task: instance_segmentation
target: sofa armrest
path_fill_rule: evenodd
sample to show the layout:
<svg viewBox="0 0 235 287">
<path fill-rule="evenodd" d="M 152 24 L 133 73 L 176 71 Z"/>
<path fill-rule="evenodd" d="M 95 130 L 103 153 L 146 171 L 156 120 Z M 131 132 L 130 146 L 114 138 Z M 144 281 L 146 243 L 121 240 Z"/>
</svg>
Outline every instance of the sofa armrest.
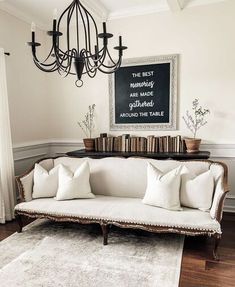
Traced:
<svg viewBox="0 0 235 287">
<path fill-rule="evenodd" d="M 211 166 L 210 168 L 212 172 L 219 168 L 222 169 L 222 170 L 219 177 L 215 178 L 216 185 L 212 204 L 210 212 L 211 217 L 219 222 L 221 221 L 223 212 L 223 208 L 226 195 L 229 191 L 228 180 L 228 169 L 226 164 L 219 162 L 214 162 Z"/>
<path fill-rule="evenodd" d="M 20 200 L 24 202 L 25 201 L 27 202 L 32 200 L 33 181 L 34 170 L 35 169 L 31 169 L 30 171 L 23 175 L 19 176 L 16 177 L 16 181 L 20 197 Z"/>
</svg>

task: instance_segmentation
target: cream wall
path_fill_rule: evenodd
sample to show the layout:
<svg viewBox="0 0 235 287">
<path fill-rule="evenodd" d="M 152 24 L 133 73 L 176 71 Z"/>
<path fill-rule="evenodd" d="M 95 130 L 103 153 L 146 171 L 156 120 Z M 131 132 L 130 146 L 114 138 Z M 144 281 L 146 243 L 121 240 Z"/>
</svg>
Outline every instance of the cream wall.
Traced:
<svg viewBox="0 0 235 287">
<path fill-rule="evenodd" d="M 130 58 L 152 56 L 164 54 L 178 53 L 180 57 L 179 74 L 179 93 L 178 97 L 179 103 L 178 110 L 179 118 L 177 134 L 190 135 L 182 120 L 182 115 L 191 105 L 193 98 L 198 97 L 202 104 L 210 108 L 211 112 L 208 126 L 202 129 L 199 135 L 207 143 L 235 143 L 235 128 L 232 122 L 235 118 L 234 106 L 235 102 L 235 75 L 234 71 L 235 61 L 235 39 L 234 35 L 235 19 L 235 0 L 206 6 L 190 8 L 178 13 L 165 12 L 123 19 L 113 20 L 108 23 L 108 30 L 116 35 L 116 41 L 119 34 L 123 35 L 124 40 L 128 47 L 125 57 Z M 56 75 L 50 75 L 50 105 L 56 108 L 51 110 L 52 129 L 51 134 L 53 138 L 80 139 L 83 135 L 76 125 L 77 120 L 85 113 L 88 105 L 94 102 L 97 106 L 97 134 L 109 131 L 109 110 L 108 75 L 99 74 L 94 80 L 85 79 L 83 88 L 76 88 L 73 83 L 74 77 L 63 80 Z M 138 134 L 148 134 L 149 132 L 138 132 Z"/>
<path fill-rule="evenodd" d="M 108 30 L 116 35 L 115 42 L 121 33 L 128 48 L 125 54 L 125 58 L 153 56 L 164 54 L 178 53 L 180 57 L 179 73 L 178 120 L 178 131 L 170 133 L 189 135 L 182 120 L 182 115 L 190 106 L 193 99 L 197 96 L 203 105 L 208 106 L 211 110 L 208 126 L 202 129 L 198 136 L 203 137 L 204 143 L 216 143 L 231 144 L 235 143 L 235 128 L 232 122 L 235 117 L 234 105 L 235 77 L 234 69 L 235 63 L 235 38 L 233 37 L 235 24 L 235 0 L 211 5 L 191 8 L 178 13 L 164 12 L 149 15 L 112 20 L 108 24 Z M 109 132 L 109 109 L 108 76 L 100 73 L 95 79 L 85 79 L 83 88 L 76 88 L 74 84 L 75 77 L 63 79 L 57 74 L 44 74 L 33 65 L 29 48 L 24 44 L 30 39 L 30 26 L 22 21 L 0 10 L 0 44 L 7 51 L 11 51 L 11 56 L 6 58 L 13 143 L 18 144 L 35 141 L 42 141 L 50 139 L 80 140 L 83 135 L 76 122 L 81 119 L 89 104 L 93 103 L 97 104 L 96 115 L 96 136 L 101 132 Z M 45 33 L 38 32 L 39 39 L 46 41 Z M 144 135 L 150 132 L 137 132 Z M 170 132 L 155 132 L 162 134 Z"/>
<path fill-rule="evenodd" d="M 11 123 L 13 144 L 15 145 L 35 141 L 47 139 L 50 135 L 49 124 L 50 117 L 48 111 L 48 93 L 47 88 L 46 75 L 36 69 L 33 63 L 29 47 L 25 45 L 27 41 L 30 41 L 30 25 L 0 10 L 0 46 L 4 48 L 6 52 L 10 52 L 11 56 L 6 58 L 7 74 L 7 78 L 9 98 L 10 117 Z M 39 31 L 39 39 L 42 39 L 43 35 Z"/>
</svg>

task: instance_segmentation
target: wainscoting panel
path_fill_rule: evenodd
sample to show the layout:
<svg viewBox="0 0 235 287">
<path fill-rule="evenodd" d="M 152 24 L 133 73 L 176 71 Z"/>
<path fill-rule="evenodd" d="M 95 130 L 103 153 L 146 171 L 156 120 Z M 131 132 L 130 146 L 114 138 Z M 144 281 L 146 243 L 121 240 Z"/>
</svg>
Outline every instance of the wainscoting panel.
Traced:
<svg viewBox="0 0 235 287">
<path fill-rule="evenodd" d="M 47 142 L 39 142 L 37 143 L 27 143 L 20 145 L 14 146 L 13 149 L 13 154 L 15 165 L 15 174 L 18 175 L 23 173 L 33 166 L 33 164 L 38 160 L 45 157 L 48 157 L 50 153 L 49 152 L 49 143 Z"/>
<path fill-rule="evenodd" d="M 34 162 L 42 158 L 54 156 L 59 156 L 71 151 L 84 148 L 82 140 L 77 141 L 75 140 L 71 141 L 65 140 L 52 140 L 50 141 L 41 142 L 33 143 L 27 143 L 20 145 L 14 146 L 13 150 L 15 165 L 15 171 L 16 175 L 22 174 L 34 164 Z M 226 199 L 225 204 L 225 211 L 230 212 L 235 212 L 235 145 L 231 144 L 203 144 L 201 148 L 203 150 L 209 150 L 211 153 L 211 159 L 213 160 L 225 162 L 228 166 L 229 170 L 229 185 L 231 190 Z"/>
</svg>

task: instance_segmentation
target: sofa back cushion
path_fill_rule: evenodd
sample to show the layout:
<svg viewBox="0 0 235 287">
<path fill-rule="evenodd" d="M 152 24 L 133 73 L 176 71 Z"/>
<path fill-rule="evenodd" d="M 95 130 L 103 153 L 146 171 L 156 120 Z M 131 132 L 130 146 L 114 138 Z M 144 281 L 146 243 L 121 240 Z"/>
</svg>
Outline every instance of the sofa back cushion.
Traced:
<svg viewBox="0 0 235 287">
<path fill-rule="evenodd" d="M 158 160 L 143 158 L 136 158 L 132 157 L 127 159 L 123 158 L 105 158 L 101 159 L 81 158 L 60 157 L 54 160 L 54 165 L 62 164 L 70 168 L 73 173 L 84 161 L 88 161 L 90 166 L 90 181 L 92 192 L 96 195 L 104 195 L 124 197 L 144 198 L 147 185 L 147 163 L 149 162 L 154 166 L 161 170 L 164 173 L 168 172 L 173 169 L 183 164 L 192 172 L 197 175 L 201 174 L 209 169 L 210 163 L 198 161 L 191 161 L 183 162 L 171 160 Z"/>
</svg>

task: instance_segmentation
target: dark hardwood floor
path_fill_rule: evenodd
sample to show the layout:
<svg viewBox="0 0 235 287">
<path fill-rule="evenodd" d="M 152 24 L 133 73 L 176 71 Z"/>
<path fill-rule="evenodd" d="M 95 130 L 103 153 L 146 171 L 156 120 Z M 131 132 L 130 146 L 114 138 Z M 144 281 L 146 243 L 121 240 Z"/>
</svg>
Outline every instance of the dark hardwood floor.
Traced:
<svg viewBox="0 0 235 287">
<path fill-rule="evenodd" d="M 223 233 L 219 249 L 220 261 L 213 261 L 212 256 L 213 240 L 204 237 L 200 238 L 188 237 L 185 240 L 180 281 L 180 287 L 211 287 L 209 286 L 218 287 L 235 287 L 235 214 L 229 213 L 225 213 L 223 217 L 222 228 Z"/>
<path fill-rule="evenodd" d="M 179 287 L 235 287 L 235 214 L 224 213 L 222 224 L 223 234 L 219 249 L 220 261 L 213 261 L 212 256 L 213 240 L 203 237 L 186 237 L 183 254 L 180 282 Z M 17 231 L 18 227 L 17 223 L 14 221 L 0 226 L 0 241 Z M 28 224 L 31 220 L 24 219 L 24 225 Z"/>
</svg>

